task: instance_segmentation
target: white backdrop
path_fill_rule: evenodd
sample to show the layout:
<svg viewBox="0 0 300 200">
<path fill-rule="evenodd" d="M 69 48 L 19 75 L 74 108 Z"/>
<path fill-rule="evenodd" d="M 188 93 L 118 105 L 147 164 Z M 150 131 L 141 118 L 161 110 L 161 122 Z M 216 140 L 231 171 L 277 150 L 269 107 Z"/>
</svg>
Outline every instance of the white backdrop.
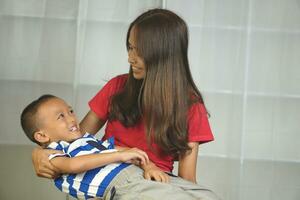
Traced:
<svg viewBox="0 0 300 200">
<path fill-rule="evenodd" d="M 186 20 L 190 31 L 190 45 L 189 52 L 190 64 L 194 79 L 202 92 L 211 116 L 210 121 L 216 141 L 200 147 L 200 155 L 209 157 L 237 159 L 239 163 L 249 160 L 262 160 L 300 162 L 300 66 L 300 0 L 294 0 L 168 0 L 58 0 L 0 0 L 0 109 L 1 113 L 0 128 L 0 144 L 30 144 L 22 133 L 19 123 L 20 112 L 30 101 L 45 93 L 51 93 L 62 97 L 73 104 L 80 119 L 88 110 L 87 102 L 103 85 L 106 81 L 114 76 L 128 71 L 127 56 L 125 45 L 126 32 L 130 21 L 142 12 L 150 8 L 161 7 L 173 10 Z"/>
</svg>

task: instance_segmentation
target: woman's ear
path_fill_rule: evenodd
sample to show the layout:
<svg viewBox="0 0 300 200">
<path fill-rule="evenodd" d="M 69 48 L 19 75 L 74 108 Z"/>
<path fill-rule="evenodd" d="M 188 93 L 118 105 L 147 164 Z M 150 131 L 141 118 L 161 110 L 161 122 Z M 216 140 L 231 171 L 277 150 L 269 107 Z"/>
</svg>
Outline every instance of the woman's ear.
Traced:
<svg viewBox="0 0 300 200">
<path fill-rule="evenodd" d="M 38 131 L 34 133 L 34 139 L 40 143 L 43 144 L 47 143 L 51 140 L 50 139 L 47 134 L 46 134 L 42 131 Z"/>
</svg>

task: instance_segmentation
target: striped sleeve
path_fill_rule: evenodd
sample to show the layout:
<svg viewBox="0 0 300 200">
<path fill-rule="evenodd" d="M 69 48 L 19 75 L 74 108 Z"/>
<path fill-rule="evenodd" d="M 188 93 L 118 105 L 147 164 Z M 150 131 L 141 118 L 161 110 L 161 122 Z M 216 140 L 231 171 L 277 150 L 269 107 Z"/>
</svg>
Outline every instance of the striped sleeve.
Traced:
<svg viewBox="0 0 300 200">
<path fill-rule="evenodd" d="M 65 151 L 66 146 L 68 146 L 68 143 L 57 142 L 53 142 L 49 144 L 47 148 L 47 149 L 51 149 L 60 151 L 62 152 L 58 153 L 50 154 L 48 158 L 50 160 L 56 157 L 66 157 L 64 156 L 70 157 Z"/>
<path fill-rule="evenodd" d="M 104 141 L 103 142 L 98 140 L 98 144 L 99 143 L 104 146 L 108 149 L 114 149 L 114 137 L 111 137 L 106 140 Z"/>
</svg>

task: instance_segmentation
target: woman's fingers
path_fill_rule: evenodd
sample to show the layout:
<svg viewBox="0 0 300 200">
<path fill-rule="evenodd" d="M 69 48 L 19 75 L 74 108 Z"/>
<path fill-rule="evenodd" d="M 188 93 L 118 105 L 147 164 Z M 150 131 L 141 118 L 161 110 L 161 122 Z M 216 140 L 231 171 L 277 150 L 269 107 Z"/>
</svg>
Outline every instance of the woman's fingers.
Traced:
<svg viewBox="0 0 300 200">
<path fill-rule="evenodd" d="M 58 170 L 50 163 L 48 158 L 50 154 L 59 153 L 59 151 L 51 150 L 46 150 L 39 147 L 36 147 L 32 152 L 32 161 L 34 166 L 34 170 L 35 170 L 37 176 L 47 178 L 54 178 L 58 176 Z"/>
<path fill-rule="evenodd" d="M 160 174 L 157 173 L 153 175 L 153 179 L 151 179 L 158 182 L 162 182 L 162 176 L 161 178 Z"/>
<path fill-rule="evenodd" d="M 144 173 L 144 178 L 147 180 L 151 180 L 151 175 L 147 172 Z"/>
<path fill-rule="evenodd" d="M 169 182 L 169 176 L 165 173 L 163 172 L 160 174 L 162 182 L 167 183 Z"/>
<path fill-rule="evenodd" d="M 56 173 L 52 171 L 45 168 L 44 170 L 38 172 L 37 175 L 37 176 L 50 179 L 54 179 L 56 175 Z"/>
<path fill-rule="evenodd" d="M 157 173 L 153 175 L 153 180 L 160 182 L 167 183 L 169 182 L 169 178 L 167 174 L 161 171 L 159 172 L 157 172 Z"/>
<path fill-rule="evenodd" d="M 148 180 L 151 180 L 159 182 L 168 183 L 169 181 L 169 176 L 164 172 L 159 169 L 150 169 L 152 170 L 145 171 L 144 174 L 144 178 Z"/>
</svg>

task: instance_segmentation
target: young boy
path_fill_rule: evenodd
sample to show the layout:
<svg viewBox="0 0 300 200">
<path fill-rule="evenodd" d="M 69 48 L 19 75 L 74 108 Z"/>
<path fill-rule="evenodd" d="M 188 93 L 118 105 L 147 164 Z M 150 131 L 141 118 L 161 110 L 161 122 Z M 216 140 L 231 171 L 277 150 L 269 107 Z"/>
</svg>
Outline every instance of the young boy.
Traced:
<svg viewBox="0 0 300 200">
<path fill-rule="evenodd" d="M 96 197 L 101 199 L 128 200 L 153 200 L 170 199 L 177 200 L 188 199 L 215 200 L 217 199 L 211 191 L 203 187 L 177 177 L 170 176 L 170 183 L 163 183 L 144 179 L 142 170 L 138 167 L 128 163 L 145 164 L 149 162 L 148 157 L 145 152 L 136 148 L 120 151 L 114 149 L 114 139 L 110 137 L 107 141 L 101 142 L 88 133 L 82 136 L 76 117 L 71 107 L 63 100 L 52 95 L 44 95 L 39 98 L 28 105 L 23 111 L 21 115 L 21 125 L 25 133 L 29 139 L 43 147 L 61 151 L 61 153 L 52 154 L 49 157 L 50 162 L 60 171 L 62 175 L 55 179 L 55 185 L 62 191 L 71 195 L 76 198 L 87 199 Z"/>
<path fill-rule="evenodd" d="M 62 153 L 54 154 L 49 157 L 50 161 L 63 175 L 55 179 L 55 185 L 62 191 L 68 193 L 76 198 L 80 198 L 105 197 L 112 188 L 111 184 L 112 180 L 117 181 L 117 178 L 121 171 L 126 170 L 131 172 L 141 169 L 127 163 L 134 162 L 148 163 L 148 156 L 144 151 L 134 148 L 123 151 L 117 151 L 114 147 L 113 137 L 103 142 L 101 142 L 88 133 L 82 136 L 76 117 L 72 109 L 66 102 L 59 98 L 51 95 L 43 95 L 38 99 L 29 104 L 23 111 L 21 115 L 21 124 L 24 131 L 29 139 L 43 147 L 62 151 Z"/>
</svg>

